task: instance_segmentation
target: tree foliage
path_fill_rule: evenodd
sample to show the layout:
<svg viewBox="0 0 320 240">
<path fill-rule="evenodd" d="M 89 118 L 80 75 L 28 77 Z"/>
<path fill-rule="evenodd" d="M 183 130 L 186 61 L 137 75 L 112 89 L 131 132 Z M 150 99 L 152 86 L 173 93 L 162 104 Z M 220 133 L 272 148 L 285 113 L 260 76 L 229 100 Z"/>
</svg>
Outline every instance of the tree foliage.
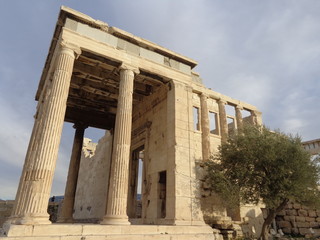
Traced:
<svg viewBox="0 0 320 240">
<path fill-rule="evenodd" d="M 269 216 L 272 220 L 277 212 L 281 211 L 289 200 L 307 205 L 315 205 L 319 204 L 319 192 L 317 188 L 320 170 L 319 166 L 316 160 L 311 160 L 310 155 L 303 149 L 300 137 L 284 134 L 278 131 L 274 132 L 265 127 L 248 125 L 233 135 L 229 137 L 227 141 L 221 144 L 217 155 L 213 156 L 213 160 L 207 162 L 208 173 L 207 178 L 213 190 L 221 195 L 229 205 L 236 205 L 240 203 L 257 203 L 261 200 L 274 216 Z"/>
</svg>

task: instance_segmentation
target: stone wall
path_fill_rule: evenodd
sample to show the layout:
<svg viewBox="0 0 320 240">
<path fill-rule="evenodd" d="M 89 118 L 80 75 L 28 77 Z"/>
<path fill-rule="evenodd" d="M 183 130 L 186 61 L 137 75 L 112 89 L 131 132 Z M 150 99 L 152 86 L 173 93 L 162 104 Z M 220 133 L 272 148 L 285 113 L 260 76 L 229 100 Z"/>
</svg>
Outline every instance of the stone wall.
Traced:
<svg viewBox="0 0 320 240">
<path fill-rule="evenodd" d="M 14 201 L 15 200 L 8 200 L 6 201 L 0 200 L 0 228 L 7 219 L 10 215 L 13 207 Z"/>
<path fill-rule="evenodd" d="M 144 148 L 143 168 L 141 192 L 142 198 L 142 213 L 141 217 L 144 224 L 158 224 L 166 219 L 161 218 L 161 206 L 159 203 L 160 198 L 159 191 L 159 173 L 168 170 L 168 158 L 167 141 L 168 137 L 167 126 L 167 98 L 168 88 L 165 84 L 158 88 L 157 93 L 144 98 L 142 102 L 134 107 L 133 115 L 132 136 L 131 150 L 133 151 L 141 147 Z M 130 184 L 129 196 L 134 196 L 135 187 L 131 188 Z"/>
<path fill-rule="evenodd" d="M 80 222 L 97 222 L 104 216 L 105 212 L 109 177 L 111 157 L 112 140 L 113 138 L 109 131 L 99 140 L 99 144 L 92 143 L 90 139 L 85 138 L 83 145 L 76 193 L 74 211 L 74 218 Z"/>
<path fill-rule="evenodd" d="M 301 205 L 297 203 L 289 203 L 284 210 L 279 213 L 276 218 L 277 227 L 281 229 L 285 235 L 297 236 L 312 237 L 316 237 L 320 236 L 320 210 L 309 208 Z"/>
<path fill-rule="evenodd" d="M 201 209 L 203 212 L 204 219 L 206 223 L 215 228 L 219 229 L 226 238 L 229 234 L 228 239 L 231 239 L 231 237 L 240 237 L 255 238 L 259 236 L 261 232 L 262 226 L 264 220 L 262 211 L 263 205 L 241 205 L 233 209 L 226 207 L 225 200 L 220 198 L 220 196 L 211 190 L 209 183 L 205 180 L 206 171 L 203 165 L 199 161 L 196 165 L 197 178 L 200 180 L 201 198 Z"/>
</svg>

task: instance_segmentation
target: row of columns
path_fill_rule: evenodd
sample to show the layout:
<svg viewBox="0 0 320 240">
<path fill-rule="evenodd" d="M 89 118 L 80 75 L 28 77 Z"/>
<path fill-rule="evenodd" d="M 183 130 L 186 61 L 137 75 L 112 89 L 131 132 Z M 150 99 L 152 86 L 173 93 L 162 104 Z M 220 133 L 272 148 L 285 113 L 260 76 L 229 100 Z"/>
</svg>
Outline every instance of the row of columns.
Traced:
<svg viewBox="0 0 320 240">
<path fill-rule="evenodd" d="M 67 100 L 70 84 L 74 61 L 81 53 L 80 47 L 75 46 L 61 41 L 57 54 L 56 61 L 54 66 L 52 79 L 47 79 L 47 85 L 42 92 L 38 105 L 34 125 L 27 152 L 12 214 L 9 220 L 10 224 L 50 224 L 49 217 L 47 210 L 62 131 L 66 109 Z M 128 177 L 131 135 L 132 113 L 132 103 L 134 79 L 135 74 L 139 73 L 138 69 L 126 65 L 122 65 L 120 71 L 120 81 L 118 102 L 115 127 L 112 157 L 112 170 L 110 174 L 110 180 L 106 210 L 106 214 L 101 223 L 104 224 L 129 224 L 126 209 L 127 205 Z M 61 215 L 59 219 L 60 222 L 72 222 L 75 196 L 79 170 L 84 131 L 87 126 L 81 123 L 76 123 L 74 141 L 69 168 L 64 200 Z"/>
<path fill-rule="evenodd" d="M 208 160 L 211 156 L 210 145 L 210 123 L 208 114 L 209 114 L 207 103 L 208 97 L 204 92 L 200 96 L 201 116 L 201 120 L 202 142 L 202 156 L 204 160 Z M 228 127 L 226 110 L 225 109 L 226 101 L 222 99 L 219 99 L 218 102 L 219 117 L 220 127 L 221 141 L 224 142 L 228 139 Z M 243 120 L 241 110 L 243 110 L 242 106 L 238 105 L 235 108 L 235 113 L 237 128 L 240 129 L 243 127 Z M 251 111 L 251 120 L 252 124 L 258 125 L 262 124 L 261 119 L 259 115 L 260 113 L 256 111 Z"/>
</svg>

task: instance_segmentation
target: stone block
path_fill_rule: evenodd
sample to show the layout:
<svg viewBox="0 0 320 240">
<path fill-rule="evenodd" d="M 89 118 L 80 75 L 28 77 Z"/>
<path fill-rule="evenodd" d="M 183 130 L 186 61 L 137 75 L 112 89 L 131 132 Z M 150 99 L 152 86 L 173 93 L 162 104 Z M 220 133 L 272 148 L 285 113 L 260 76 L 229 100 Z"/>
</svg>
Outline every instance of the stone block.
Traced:
<svg viewBox="0 0 320 240">
<path fill-rule="evenodd" d="M 290 222 L 288 221 L 279 221 L 278 224 L 280 228 L 291 228 L 292 227 Z"/>
<path fill-rule="evenodd" d="M 181 63 L 180 64 L 180 68 L 179 66 L 180 71 L 181 71 L 187 74 L 191 74 L 191 67 L 185 64 Z"/>
<path fill-rule="evenodd" d="M 294 216 L 284 216 L 284 220 L 287 221 L 295 222 L 295 218 L 297 217 Z"/>
<path fill-rule="evenodd" d="M 83 235 L 99 235 L 116 234 L 121 234 L 121 228 L 117 227 L 110 226 L 108 225 L 88 224 L 84 224 L 83 227 Z"/>
<path fill-rule="evenodd" d="M 103 31 L 95 28 L 90 27 L 89 25 L 78 22 L 77 26 L 77 30 L 76 31 L 82 35 L 86 36 L 101 42 L 104 42 L 105 36 L 106 34 L 107 33 Z"/>
<path fill-rule="evenodd" d="M 301 204 L 297 203 L 293 203 L 293 208 L 298 210 L 299 209 L 301 208 Z"/>
<path fill-rule="evenodd" d="M 121 50 L 126 50 L 126 44 L 128 42 L 122 39 L 118 39 L 117 48 Z"/>
<path fill-rule="evenodd" d="M 298 215 L 301 216 L 307 217 L 308 215 L 308 211 L 307 210 L 299 209 L 298 211 Z"/>
<path fill-rule="evenodd" d="M 70 226 L 70 224 L 54 224 L 50 225 L 37 225 L 33 226 L 33 230 L 32 234 L 35 236 L 43 236 L 45 232 L 46 237 L 47 236 L 51 236 L 70 235 L 81 235 L 82 233 L 82 225 L 74 225 Z"/>
<path fill-rule="evenodd" d="M 190 221 L 191 219 L 191 198 L 189 197 L 178 197 L 177 195 L 176 200 L 176 218 L 177 220 Z"/>
<path fill-rule="evenodd" d="M 308 206 L 302 205 L 301 204 L 301 209 L 309 210 L 310 208 Z"/>
<path fill-rule="evenodd" d="M 313 228 L 319 228 L 320 224 L 319 222 L 310 222 L 310 227 Z"/>
<path fill-rule="evenodd" d="M 310 227 L 310 223 L 308 222 L 297 222 L 295 223 L 296 227 L 301 228 L 309 228 Z"/>
<path fill-rule="evenodd" d="M 67 18 L 65 22 L 65 27 L 71 30 L 76 31 L 77 29 L 77 25 L 78 23 L 76 21 L 69 18 Z"/>
<path fill-rule="evenodd" d="M 53 239 L 62 240 L 79 240 L 79 239 L 81 240 L 81 236 L 64 236 L 60 237 L 54 237 Z M 41 240 L 47 240 L 47 238 L 45 237 L 41 237 Z M 94 236 L 98 238 L 96 238 L 94 239 L 100 240 L 102 239 L 98 236 L 99 237 L 96 236 Z M 88 240 L 88 237 L 86 236 L 84 237 L 83 238 L 83 239 Z M 102 238 L 104 240 L 106 239 L 106 236 L 101 236 L 105 238 L 104 239 Z M 53 240 L 50 238 L 48 236 L 48 240 L 51 239 L 49 240 Z"/>
<path fill-rule="evenodd" d="M 318 222 L 320 222 L 320 217 L 317 217 L 316 220 Z"/>
<path fill-rule="evenodd" d="M 170 67 L 174 68 L 179 70 L 179 65 L 181 64 L 177 61 L 172 59 L 169 59 L 169 63 Z"/>
<path fill-rule="evenodd" d="M 319 218 L 320 216 L 320 210 L 316 210 L 316 213 Z"/>
<path fill-rule="evenodd" d="M 284 210 L 281 211 L 276 215 L 281 216 L 285 216 L 286 215 L 286 211 Z"/>
<path fill-rule="evenodd" d="M 140 53 L 140 47 L 136 45 L 122 39 L 118 39 L 117 43 L 117 47 L 118 49 L 123 50 L 134 55 L 139 55 Z"/>
<path fill-rule="evenodd" d="M 140 56 L 147 59 L 160 64 L 164 64 L 164 56 L 161 55 L 155 52 L 148 50 L 144 48 L 140 48 Z"/>
<path fill-rule="evenodd" d="M 313 229 L 314 232 L 313 237 L 315 237 L 319 238 L 320 234 L 320 229 Z"/>
<path fill-rule="evenodd" d="M 302 235 L 310 234 L 311 233 L 309 228 L 305 228 L 301 227 L 303 228 L 299 228 L 299 233 Z"/>
<path fill-rule="evenodd" d="M 127 42 L 126 47 L 126 51 L 129 53 L 139 56 L 140 52 L 140 47 L 134 44 Z"/>
<path fill-rule="evenodd" d="M 85 240 L 105 240 L 109 238 L 106 236 L 87 236 L 86 235 Z M 79 236 L 78 239 L 76 240 L 79 240 Z"/>
<path fill-rule="evenodd" d="M 10 225 L 6 227 L 7 236 L 10 237 L 30 236 L 32 235 L 33 230 L 32 228 L 34 227 L 27 225 Z"/>
<path fill-rule="evenodd" d="M 315 222 L 315 218 L 309 217 L 305 217 L 305 221 L 308 222 Z"/>
<path fill-rule="evenodd" d="M 108 33 L 106 33 L 105 36 L 104 43 L 108 44 L 108 45 L 113 47 L 116 48 L 118 42 L 118 38 Z"/>
<path fill-rule="evenodd" d="M 292 230 L 292 228 L 288 228 L 290 227 L 286 228 L 282 228 L 283 233 L 287 234 L 291 234 Z"/>
<path fill-rule="evenodd" d="M 315 210 L 308 210 L 308 216 L 311 217 L 317 217 L 317 214 Z"/>
<path fill-rule="evenodd" d="M 286 215 L 293 216 L 297 216 L 297 210 L 293 209 L 289 209 L 291 210 L 286 210 Z"/>
<path fill-rule="evenodd" d="M 296 216 L 295 219 L 296 222 L 305 222 L 306 220 L 306 218 L 301 216 Z"/>
<path fill-rule="evenodd" d="M 294 234 L 299 234 L 299 229 L 296 227 L 295 227 L 291 229 L 293 235 Z"/>
</svg>

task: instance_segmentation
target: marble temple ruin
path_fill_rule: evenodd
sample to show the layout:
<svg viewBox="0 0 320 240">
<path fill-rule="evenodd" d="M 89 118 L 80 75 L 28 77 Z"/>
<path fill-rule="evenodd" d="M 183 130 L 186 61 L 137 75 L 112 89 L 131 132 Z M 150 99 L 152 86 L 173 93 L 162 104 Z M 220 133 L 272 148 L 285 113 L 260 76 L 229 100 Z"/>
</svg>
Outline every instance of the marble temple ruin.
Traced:
<svg viewBox="0 0 320 240">
<path fill-rule="evenodd" d="M 214 204 L 215 198 L 205 192 L 201 175 L 201 163 L 209 158 L 231 131 L 240 127 L 244 121 L 261 124 L 261 113 L 254 106 L 216 92 L 204 86 L 198 73 L 191 70 L 197 65 L 196 61 L 88 16 L 67 7 L 61 8 L 36 95 L 37 105 L 34 124 L 13 209 L 11 216 L 4 226 L 5 236 L 0 239 L 72 239 L 114 239 L 189 239 L 222 239 L 220 231 L 209 226 L 210 221 L 242 221 L 248 217 L 246 207 L 242 208 L 235 214 Z M 64 121 L 74 123 L 75 133 L 64 198 L 57 223 L 51 224 L 47 209 Z M 98 145 L 94 155 L 95 161 L 90 165 L 85 156 L 81 157 L 84 144 L 84 133 L 87 126 L 106 130 L 106 134 Z M 136 204 L 138 187 L 141 191 L 141 212 L 137 215 Z M 142 169 L 141 186 L 138 186 L 138 169 Z M 91 182 L 92 189 L 86 187 Z"/>
</svg>

